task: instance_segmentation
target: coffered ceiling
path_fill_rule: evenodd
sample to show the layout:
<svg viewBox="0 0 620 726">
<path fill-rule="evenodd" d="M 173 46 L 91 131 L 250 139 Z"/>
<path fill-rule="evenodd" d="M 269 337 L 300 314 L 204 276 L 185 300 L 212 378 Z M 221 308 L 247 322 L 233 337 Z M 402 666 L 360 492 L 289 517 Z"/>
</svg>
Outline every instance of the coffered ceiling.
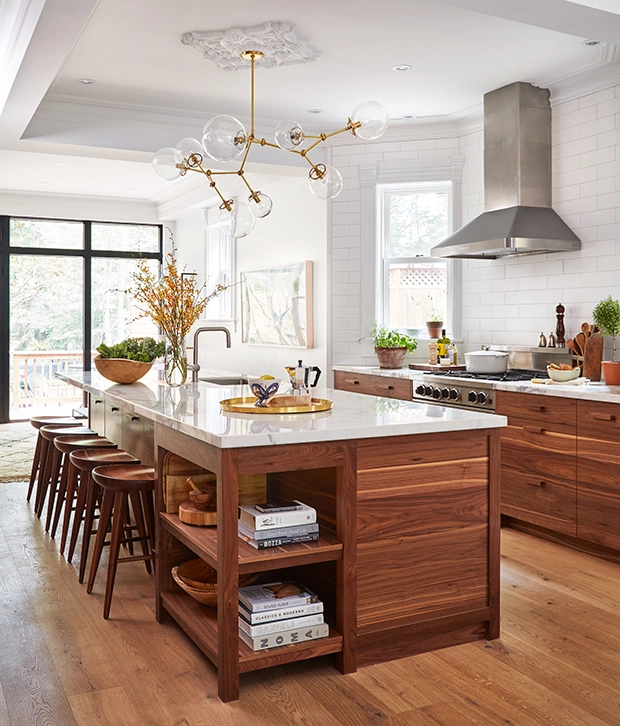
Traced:
<svg viewBox="0 0 620 726">
<path fill-rule="evenodd" d="M 294 119 L 311 129 L 328 131 L 342 126 L 357 103 L 372 98 L 385 105 L 393 122 L 389 134 L 414 134 L 430 123 L 457 123 L 459 119 L 479 113 L 483 94 L 513 81 L 525 81 L 552 88 L 552 101 L 576 83 L 588 88 L 620 74 L 620 0 L 406 0 L 294 3 L 271 0 L 212 3 L 199 0 L 0 0 L 0 63 L 0 189 L 132 197 L 162 202 L 170 195 L 170 186 L 153 175 L 149 162 L 154 151 L 189 135 L 200 136 L 203 124 L 212 114 L 225 113 L 249 120 L 250 70 L 224 71 L 180 40 L 184 32 L 244 29 L 270 22 L 286 22 L 319 56 L 313 62 L 256 70 L 256 114 L 258 131 L 268 136 L 282 119 Z M 287 164 L 288 154 L 255 154 L 265 166 L 253 166 L 253 172 L 276 171 L 270 163 Z M 393 71 L 394 65 L 411 65 L 411 70 Z M 588 38 L 600 41 L 598 45 L 583 45 Z M 78 81 L 85 78 L 96 81 L 89 85 Z"/>
</svg>

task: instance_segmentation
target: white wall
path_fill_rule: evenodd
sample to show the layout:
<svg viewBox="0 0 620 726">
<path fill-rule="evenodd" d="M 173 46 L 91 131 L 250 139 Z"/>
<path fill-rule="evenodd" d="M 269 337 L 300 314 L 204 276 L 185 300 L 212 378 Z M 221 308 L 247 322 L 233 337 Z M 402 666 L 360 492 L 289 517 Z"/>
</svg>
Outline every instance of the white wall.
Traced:
<svg viewBox="0 0 620 726">
<path fill-rule="evenodd" d="M 463 327 L 468 348 L 490 343 L 536 345 L 541 331 L 546 335 L 555 330 L 556 320 L 555 308 L 561 301 L 566 309 L 565 317 L 566 337 L 574 337 L 583 321 L 592 321 L 592 309 L 599 300 L 608 296 L 620 298 L 620 85 L 552 106 L 552 136 L 553 206 L 582 241 L 581 251 L 490 261 L 471 260 L 463 266 Z M 474 183 L 482 179 L 482 152 L 481 133 L 461 138 L 461 151 L 467 158 L 466 166 Z M 464 199 L 463 217 L 466 222 L 482 210 L 483 198 L 473 193 Z"/>
<path fill-rule="evenodd" d="M 553 207 L 583 241 L 581 251 L 495 260 L 463 260 L 462 329 L 465 350 L 485 344 L 513 344 L 536 346 L 541 330 L 546 336 L 556 327 L 556 306 L 561 302 L 565 307 L 566 338 L 578 333 L 582 322 L 591 320 L 593 305 L 609 295 L 620 298 L 620 85 L 552 106 Z M 333 203 L 329 243 L 333 281 L 332 296 L 333 364 L 377 365 L 369 345 L 357 341 L 365 332 L 364 305 L 372 292 L 371 283 L 364 271 L 364 256 L 368 254 L 365 233 L 374 239 L 375 229 L 364 230 L 365 205 L 374 203 L 371 197 L 363 198 L 368 171 L 409 166 L 422 169 L 459 159 L 462 225 L 484 211 L 482 118 L 478 124 L 471 123 L 472 132 L 449 135 L 439 127 L 424 137 L 368 143 L 339 145 L 332 148 L 332 163 L 342 172 L 346 187 Z M 418 353 L 427 349 L 422 342 Z"/>
<path fill-rule="evenodd" d="M 308 349 L 250 345 L 241 342 L 240 297 L 240 285 L 235 287 L 237 321 L 233 323 L 201 320 L 198 325 L 223 325 L 229 328 L 232 336 L 232 348 L 226 349 L 224 334 L 214 332 L 202 334 L 199 345 L 199 361 L 202 368 L 260 375 L 266 373 L 279 377 L 285 376 L 284 366 L 295 364 L 300 357 L 309 365 L 318 365 L 324 372 L 327 368 L 327 245 L 326 241 L 327 219 L 326 203 L 317 199 L 310 191 L 306 179 L 290 178 L 268 185 L 261 182 L 260 189 L 273 199 L 273 210 L 269 216 L 256 222 L 254 230 L 246 237 L 236 241 L 237 280 L 241 272 L 308 260 L 313 261 L 314 331 L 314 348 Z M 205 235 L 203 210 L 195 210 L 176 220 L 175 238 L 179 251 L 179 261 L 190 271 L 199 272 L 199 279 L 204 280 L 205 256 Z"/>
</svg>

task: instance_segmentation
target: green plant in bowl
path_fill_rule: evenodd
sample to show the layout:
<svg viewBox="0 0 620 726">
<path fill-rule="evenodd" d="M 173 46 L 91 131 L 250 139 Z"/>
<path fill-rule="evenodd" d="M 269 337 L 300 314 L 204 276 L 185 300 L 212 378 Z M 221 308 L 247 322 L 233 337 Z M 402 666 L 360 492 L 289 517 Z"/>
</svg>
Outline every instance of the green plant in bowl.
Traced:
<svg viewBox="0 0 620 726">
<path fill-rule="evenodd" d="M 158 357 L 164 356 L 165 350 L 165 342 L 158 343 L 151 337 L 145 337 L 143 338 L 128 338 L 118 343 L 111 346 L 101 343 L 96 349 L 101 358 L 108 359 L 108 358 L 125 359 L 143 362 L 152 362 Z"/>
<path fill-rule="evenodd" d="M 394 369 L 402 367 L 406 353 L 412 353 L 417 347 L 417 340 L 414 336 L 407 332 L 401 332 L 389 329 L 384 325 L 375 322 L 372 329 L 369 334 L 373 341 L 375 352 L 379 360 L 380 368 L 387 368 Z"/>
</svg>

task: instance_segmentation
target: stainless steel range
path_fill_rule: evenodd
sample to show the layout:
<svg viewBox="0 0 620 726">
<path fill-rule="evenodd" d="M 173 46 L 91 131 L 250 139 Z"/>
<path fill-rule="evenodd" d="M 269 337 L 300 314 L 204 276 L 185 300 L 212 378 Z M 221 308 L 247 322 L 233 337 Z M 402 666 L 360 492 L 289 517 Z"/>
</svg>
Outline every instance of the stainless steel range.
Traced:
<svg viewBox="0 0 620 726">
<path fill-rule="evenodd" d="M 439 373 L 430 372 L 422 373 L 413 378 L 413 399 L 437 404 L 445 406 L 491 412 L 495 412 L 495 398 L 492 386 L 495 381 L 526 381 L 535 378 L 547 378 L 546 371 L 527 369 L 509 369 L 506 373 L 495 375 L 470 373 L 462 370 L 449 370 Z"/>
</svg>

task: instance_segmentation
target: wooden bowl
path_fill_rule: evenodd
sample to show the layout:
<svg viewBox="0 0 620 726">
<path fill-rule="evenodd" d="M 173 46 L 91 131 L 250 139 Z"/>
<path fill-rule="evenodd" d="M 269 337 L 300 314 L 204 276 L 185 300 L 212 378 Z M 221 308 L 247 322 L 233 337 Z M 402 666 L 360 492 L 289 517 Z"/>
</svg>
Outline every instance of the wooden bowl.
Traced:
<svg viewBox="0 0 620 726">
<path fill-rule="evenodd" d="M 179 587 L 198 602 L 206 606 L 217 607 L 217 584 L 203 584 L 199 587 L 193 587 L 187 584 L 179 575 L 179 566 L 172 568 L 171 575 Z M 250 573 L 252 574 L 243 575 L 239 577 L 239 587 L 247 586 L 254 583 L 258 578 L 258 574 Z"/>
<path fill-rule="evenodd" d="M 105 378 L 116 383 L 127 384 L 134 383 L 144 376 L 151 368 L 154 362 L 143 362 L 126 359 L 116 358 L 102 358 L 97 355 L 94 359 L 95 366 L 98 372 Z"/>
</svg>

